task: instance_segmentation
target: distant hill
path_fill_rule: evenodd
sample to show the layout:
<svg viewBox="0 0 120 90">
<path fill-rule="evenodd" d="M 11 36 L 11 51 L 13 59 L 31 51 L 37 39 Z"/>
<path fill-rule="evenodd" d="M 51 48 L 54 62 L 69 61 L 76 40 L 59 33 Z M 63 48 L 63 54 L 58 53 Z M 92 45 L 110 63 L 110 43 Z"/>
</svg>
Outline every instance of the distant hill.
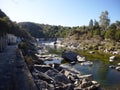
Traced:
<svg viewBox="0 0 120 90">
<path fill-rule="evenodd" d="M 43 32 L 43 28 L 38 24 L 30 22 L 22 22 L 18 24 L 20 25 L 20 26 L 29 32 L 32 36 L 37 38 L 40 37 L 44 37 L 45 36 Z"/>
<path fill-rule="evenodd" d="M 30 33 L 33 37 L 40 38 L 47 38 L 52 37 L 50 38 L 61 37 L 66 37 L 64 36 L 68 35 L 69 31 L 70 33 L 71 28 L 69 27 L 58 26 L 45 24 L 41 24 L 30 22 L 21 22 L 17 24 L 21 25 L 20 26 Z"/>
</svg>

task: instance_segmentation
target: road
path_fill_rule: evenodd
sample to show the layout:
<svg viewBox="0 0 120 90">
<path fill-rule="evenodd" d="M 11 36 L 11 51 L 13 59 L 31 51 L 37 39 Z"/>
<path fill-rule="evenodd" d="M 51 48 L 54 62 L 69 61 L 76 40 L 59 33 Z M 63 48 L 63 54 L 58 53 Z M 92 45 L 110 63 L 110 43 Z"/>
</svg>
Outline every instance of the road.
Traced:
<svg viewBox="0 0 120 90">
<path fill-rule="evenodd" d="M 11 46 L 7 46 L 7 47 L 4 51 L 0 53 L 0 90 L 37 90 L 37 88 L 35 84 L 32 76 L 28 68 L 27 64 L 26 64 L 21 52 L 18 48 L 17 50 L 17 54 L 16 51 L 16 47 L 18 46 L 14 45 L 9 45 Z"/>
<path fill-rule="evenodd" d="M 14 80 L 15 82 L 14 77 L 14 69 L 15 65 L 14 67 L 15 64 L 14 64 L 16 56 L 16 52 L 15 54 L 16 49 L 16 45 L 10 45 L 12 46 L 7 46 L 7 48 L 2 52 L 0 52 L 0 90 L 14 90 L 15 86 L 15 83 Z"/>
</svg>

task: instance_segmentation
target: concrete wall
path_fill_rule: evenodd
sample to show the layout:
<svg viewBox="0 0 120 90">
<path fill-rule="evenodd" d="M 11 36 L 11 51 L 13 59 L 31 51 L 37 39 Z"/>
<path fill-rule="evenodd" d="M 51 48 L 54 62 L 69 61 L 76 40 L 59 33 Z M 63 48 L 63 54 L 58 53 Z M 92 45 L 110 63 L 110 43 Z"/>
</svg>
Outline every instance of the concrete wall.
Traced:
<svg viewBox="0 0 120 90">
<path fill-rule="evenodd" d="M 0 52 L 4 50 L 4 49 L 7 45 L 7 35 L 4 35 L 0 37 Z"/>
</svg>

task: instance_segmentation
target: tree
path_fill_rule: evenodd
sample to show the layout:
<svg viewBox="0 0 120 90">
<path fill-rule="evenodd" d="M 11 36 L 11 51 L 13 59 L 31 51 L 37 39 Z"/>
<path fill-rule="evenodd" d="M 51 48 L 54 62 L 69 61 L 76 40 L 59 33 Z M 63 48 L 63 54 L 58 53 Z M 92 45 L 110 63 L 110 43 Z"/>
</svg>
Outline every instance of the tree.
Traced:
<svg viewBox="0 0 120 90">
<path fill-rule="evenodd" d="M 117 28 L 117 27 L 116 23 L 112 23 L 109 27 L 109 29 L 113 29 L 116 30 Z"/>
<path fill-rule="evenodd" d="M 100 25 L 103 30 L 104 30 L 109 26 L 110 22 L 110 20 L 108 16 L 108 11 L 103 11 L 105 12 L 102 12 L 99 18 L 100 18 Z"/>
<path fill-rule="evenodd" d="M 94 22 L 94 29 L 99 29 L 99 24 L 95 19 Z"/>
<path fill-rule="evenodd" d="M 117 30 L 115 34 L 115 40 L 118 41 L 120 40 L 120 30 Z"/>
<path fill-rule="evenodd" d="M 115 40 L 115 35 L 116 31 L 112 29 L 108 30 L 106 30 L 105 37 L 105 38 Z"/>
<path fill-rule="evenodd" d="M 92 18 L 89 22 L 89 29 L 93 29 L 93 21 Z"/>
<path fill-rule="evenodd" d="M 117 29 L 120 29 L 120 21 L 116 21 L 116 25 Z"/>
</svg>

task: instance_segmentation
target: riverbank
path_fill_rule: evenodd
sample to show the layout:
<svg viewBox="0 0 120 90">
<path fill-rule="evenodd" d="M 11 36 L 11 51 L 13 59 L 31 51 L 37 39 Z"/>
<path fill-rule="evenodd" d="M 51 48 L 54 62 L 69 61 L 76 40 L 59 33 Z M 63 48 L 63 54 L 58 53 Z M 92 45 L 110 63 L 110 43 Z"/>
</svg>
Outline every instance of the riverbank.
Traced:
<svg viewBox="0 0 120 90">
<path fill-rule="evenodd" d="M 111 56 L 115 56 L 116 57 L 115 62 L 112 63 L 116 64 L 114 63 L 119 63 L 120 61 L 120 55 L 118 54 L 114 54 L 106 53 L 102 51 L 96 50 L 82 50 L 77 49 L 73 50 L 70 51 L 73 51 L 85 57 L 86 57 L 86 59 L 91 61 L 96 60 L 100 60 L 107 63 L 110 63 L 109 59 Z M 50 48 L 50 52 L 53 53 L 57 53 L 55 54 L 61 55 L 62 53 L 62 52 L 65 48 L 60 49 L 62 48 L 55 49 L 57 48 Z M 70 50 L 69 48 L 68 50 Z"/>
<path fill-rule="evenodd" d="M 81 71 L 74 70 L 71 70 L 71 68 L 67 68 L 60 64 L 54 64 L 56 63 L 50 64 L 46 64 L 45 65 L 44 60 L 39 59 L 39 58 L 38 56 L 36 60 L 34 56 L 36 53 L 32 51 L 30 47 L 29 49 L 28 46 L 31 47 L 31 45 L 28 41 L 27 44 L 28 51 L 24 51 L 24 48 L 20 46 L 24 54 L 25 60 L 26 61 L 33 76 L 34 81 L 36 84 L 38 88 L 38 89 L 42 90 L 40 89 L 56 90 L 84 90 L 86 89 L 91 90 L 95 89 L 96 90 L 100 90 L 100 84 L 93 80 L 91 76 L 93 75 L 83 75 L 79 72 Z M 25 41 L 24 44 L 25 46 Z M 32 48 L 33 50 L 33 47 Z M 41 63 L 42 62 L 44 63 Z"/>
<path fill-rule="evenodd" d="M 114 62 L 112 63 L 119 63 L 120 61 L 120 55 L 115 54 L 115 55 L 109 53 L 101 52 L 103 51 L 93 50 L 94 51 L 86 50 L 87 51 L 83 50 L 76 50 L 76 52 L 86 57 L 88 61 L 89 59 L 90 61 L 95 60 L 102 60 L 102 61 L 107 63 L 111 63 L 109 60 L 109 59 L 111 56 L 115 56 L 116 58 Z"/>
</svg>

